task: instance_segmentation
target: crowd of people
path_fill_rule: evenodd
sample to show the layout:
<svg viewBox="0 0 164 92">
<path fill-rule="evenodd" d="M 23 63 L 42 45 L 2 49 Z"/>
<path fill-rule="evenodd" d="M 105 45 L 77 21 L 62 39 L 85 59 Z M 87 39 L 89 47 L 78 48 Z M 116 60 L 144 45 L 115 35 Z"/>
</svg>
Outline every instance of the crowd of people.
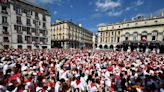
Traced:
<svg viewBox="0 0 164 92">
<path fill-rule="evenodd" d="M 9 50 L 0 50 L 0 92 L 164 92 L 164 55 L 153 52 L 148 51 L 144 53 L 143 52 L 133 51 L 134 52 L 129 51 L 125 52 L 121 51 L 94 50 L 80 49 L 46 49 L 37 50 L 19 49 L 11 49 Z"/>
</svg>

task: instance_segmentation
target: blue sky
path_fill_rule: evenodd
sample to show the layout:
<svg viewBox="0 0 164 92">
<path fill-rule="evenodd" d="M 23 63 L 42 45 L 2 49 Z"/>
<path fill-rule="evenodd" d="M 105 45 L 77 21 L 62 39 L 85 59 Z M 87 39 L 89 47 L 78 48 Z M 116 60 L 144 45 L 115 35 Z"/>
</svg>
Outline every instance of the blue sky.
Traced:
<svg viewBox="0 0 164 92">
<path fill-rule="evenodd" d="M 153 15 L 159 15 L 161 11 L 164 11 L 164 0 L 31 0 L 33 1 L 44 7 L 49 10 L 49 11 L 51 15 L 51 22 L 54 23 L 56 19 L 62 19 L 71 20 L 75 23 L 80 24 L 87 29 L 88 29 L 94 32 L 97 32 L 97 26 L 102 24 L 105 23 L 114 23 L 122 21 L 126 19 L 126 20 L 130 20 L 133 17 L 140 16 L 138 15 L 148 16 L 152 14 Z"/>
</svg>

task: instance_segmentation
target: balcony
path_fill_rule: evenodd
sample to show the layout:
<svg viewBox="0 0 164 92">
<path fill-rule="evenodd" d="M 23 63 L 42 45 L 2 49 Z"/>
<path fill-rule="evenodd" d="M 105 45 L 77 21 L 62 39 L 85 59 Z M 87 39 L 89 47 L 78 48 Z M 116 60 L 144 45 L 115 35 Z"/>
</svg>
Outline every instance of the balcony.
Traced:
<svg viewBox="0 0 164 92">
<path fill-rule="evenodd" d="M 17 30 L 17 34 L 23 34 L 23 31 L 21 31 Z"/>
<path fill-rule="evenodd" d="M 8 26 L 10 24 L 7 22 L 2 22 L 2 25 L 4 25 Z"/>
<path fill-rule="evenodd" d="M 8 14 L 7 10 L 2 10 L 1 13 L 6 14 Z"/>
<path fill-rule="evenodd" d="M 9 43 L 10 42 L 9 39 L 4 39 L 3 42 L 5 43 Z"/>
<path fill-rule="evenodd" d="M 17 21 L 17 25 L 18 24 L 22 25 L 22 22 L 21 21 Z"/>
<path fill-rule="evenodd" d="M 41 35 L 39 33 L 35 33 L 37 37 L 38 36 Z"/>
<path fill-rule="evenodd" d="M 43 25 L 43 29 L 46 29 L 48 27 L 44 26 Z"/>
<path fill-rule="evenodd" d="M 27 35 L 31 35 L 31 32 L 27 31 Z"/>
<path fill-rule="evenodd" d="M 34 17 L 36 18 L 34 19 L 39 20 L 39 17 L 37 16 Z"/>
<path fill-rule="evenodd" d="M 32 44 L 32 41 L 27 41 L 27 44 Z"/>
<path fill-rule="evenodd" d="M 9 32 L 7 31 L 3 31 L 3 35 L 7 36 L 8 34 L 9 36 Z"/>
<path fill-rule="evenodd" d="M 39 28 L 39 25 L 35 25 L 36 28 Z"/>
<path fill-rule="evenodd" d="M 26 17 L 31 18 L 31 15 L 30 14 L 26 14 Z"/>
<path fill-rule="evenodd" d="M 17 42 L 19 43 L 23 43 L 23 40 L 22 39 L 18 39 Z"/>
<path fill-rule="evenodd" d="M 31 24 L 29 23 L 27 23 L 27 26 L 31 26 Z"/>
</svg>

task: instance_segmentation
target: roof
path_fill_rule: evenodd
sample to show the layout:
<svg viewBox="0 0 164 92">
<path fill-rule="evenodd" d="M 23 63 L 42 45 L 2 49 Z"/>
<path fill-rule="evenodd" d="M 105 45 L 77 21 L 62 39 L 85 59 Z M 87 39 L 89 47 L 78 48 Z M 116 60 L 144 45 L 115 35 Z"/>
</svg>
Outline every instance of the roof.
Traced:
<svg viewBox="0 0 164 92">
<path fill-rule="evenodd" d="M 18 0 L 20 1 L 33 6 L 46 10 L 48 10 L 44 8 L 35 2 L 31 0 Z"/>
</svg>

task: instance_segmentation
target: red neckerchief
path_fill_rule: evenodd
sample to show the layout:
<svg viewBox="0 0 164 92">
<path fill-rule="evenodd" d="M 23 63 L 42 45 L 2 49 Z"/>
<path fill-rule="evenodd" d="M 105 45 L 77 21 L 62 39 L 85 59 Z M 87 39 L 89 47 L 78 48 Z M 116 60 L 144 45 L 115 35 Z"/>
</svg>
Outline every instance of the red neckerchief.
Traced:
<svg viewBox="0 0 164 92">
<path fill-rule="evenodd" d="M 91 85 L 90 83 L 91 88 L 95 86 L 95 83 L 91 82 Z"/>
<path fill-rule="evenodd" d="M 76 80 L 76 84 L 79 85 L 81 81 L 80 80 Z"/>
</svg>

